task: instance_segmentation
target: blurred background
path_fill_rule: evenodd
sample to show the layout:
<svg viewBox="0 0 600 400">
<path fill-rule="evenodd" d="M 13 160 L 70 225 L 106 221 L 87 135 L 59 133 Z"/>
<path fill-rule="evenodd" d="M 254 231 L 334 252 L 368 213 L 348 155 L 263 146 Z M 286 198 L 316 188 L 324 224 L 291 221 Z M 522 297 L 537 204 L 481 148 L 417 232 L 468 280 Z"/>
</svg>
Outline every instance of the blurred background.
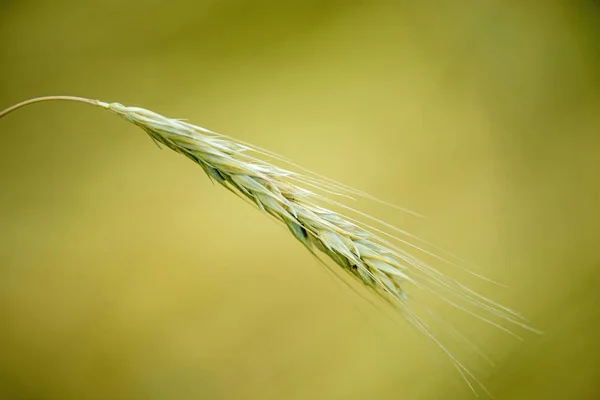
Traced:
<svg viewBox="0 0 600 400">
<path fill-rule="evenodd" d="M 275 151 L 315 171 L 427 216 L 425 221 L 377 204 L 365 204 L 361 209 L 408 230 L 479 265 L 478 272 L 505 284 L 506 288 L 475 281 L 473 287 L 523 313 L 544 336 L 516 330 L 523 342 L 459 313 L 449 315 L 461 332 L 477 341 L 495 363 L 495 367 L 475 362 L 467 351 L 459 355 L 497 399 L 595 399 L 600 397 L 600 224 L 600 5 L 593 1 L 556 2 L 456 1 L 317 1 L 287 2 L 267 0 L 52 2 L 4 0 L 0 3 L 0 108 L 39 95 L 70 94 L 140 106 L 168 116 L 180 118 Z M 141 130 L 104 111 L 79 103 L 36 104 L 0 120 L 0 399 L 470 399 L 474 396 L 444 355 L 405 322 L 396 323 L 335 280 L 285 230 L 221 188 L 211 184 L 199 167 L 171 151 L 160 151 Z"/>
</svg>

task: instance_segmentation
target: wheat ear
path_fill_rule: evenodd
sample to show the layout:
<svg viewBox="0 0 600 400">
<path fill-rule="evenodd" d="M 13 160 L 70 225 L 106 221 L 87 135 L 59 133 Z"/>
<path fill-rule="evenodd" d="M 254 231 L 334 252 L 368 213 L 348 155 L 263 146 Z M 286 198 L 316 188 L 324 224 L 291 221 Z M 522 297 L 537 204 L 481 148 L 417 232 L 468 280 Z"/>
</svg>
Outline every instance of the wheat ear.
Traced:
<svg viewBox="0 0 600 400">
<path fill-rule="evenodd" d="M 319 205 L 320 203 L 341 204 L 317 192 L 322 191 L 335 195 L 372 197 L 364 193 L 307 171 L 296 173 L 255 157 L 252 153 L 282 160 L 278 155 L 177 119 L 171 119 L 145 109 L 72 96 L 50 96 L 27 100 L 0 112 L 0 118 L 21 107 L 41 101 L 66 100 L 82 102 L 107 109 L 143 129 L 159 146 L 163 145 L 187 157 L 202 167 L 208 177 L 239 196 L 248 200 L 265 213 L 286 225 L 293 236 L 313 254 L 324 253 L 345 271 L 397 308 L 405 319 L 437 344 L 451 360 L 472 389 L 470 381 L 474 381 L 485 390 L 472 373 L 440 342 L 414 309 L 405 289 L 409 284 L 421 290 L 435 294 L 452 305 L 512 334 L 510 330 L 493 321 L 485 315 L 498 317 L 509 323 L 531 330 L 519 314 L 488 299 L 438 271 L 404 248 L 408 246 L 415 251 L 420 251 L 445 261 L 442 257 L 415 244 L 416 237 L 381 221 L 384 227 L 403 235 L 404 239 L 391 234 L 384 229 L 379 229 Z M 365 217 L 370 217 L 350 208 Z"/>
</svg>

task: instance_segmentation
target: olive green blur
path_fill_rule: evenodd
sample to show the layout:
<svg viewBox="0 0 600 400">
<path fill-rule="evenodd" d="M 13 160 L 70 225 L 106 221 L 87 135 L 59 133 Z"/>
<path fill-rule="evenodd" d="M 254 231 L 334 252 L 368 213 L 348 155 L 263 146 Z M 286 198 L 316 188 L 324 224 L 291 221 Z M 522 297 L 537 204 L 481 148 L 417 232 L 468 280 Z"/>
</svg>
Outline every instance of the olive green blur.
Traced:
<svg viewBox="0 0 600 400">
<path fill-rule="evenodd" d="M 427 216 L 424 220 L 374 202 L 357 202 L 358 208 L 410 231 L 474 263 L 474 270 L 506 286 L 480 281 L 438 262 L 435 266 L 524 315 L 543 336 L 512 327 L 522 341 L 448 307 L 435 308 L 486 353 L 496 366 L 481 362 L 465 343 L 453 349 L 497 399 L 600 399 L 600 3 L 593 1 L 290 1 L 276 0 L 146 1 L 5 1 L 0 2 L 0 109 L 34 96 L 70 94 L 141 107 L 191 122 L 277 152 L 310 169 Z M 475 397 L 442 351 L 382 305 L 376 308 L 331 275 L 283 228 L 208 179 L 197 165 L 171 151 L 159 150 L 144 132 L 103 110 L 79 103 L 56 102 L 31 105 L 0 119 L 0 399 L 70 400 L 255 399 L 471 399 Z"/>
</svg>

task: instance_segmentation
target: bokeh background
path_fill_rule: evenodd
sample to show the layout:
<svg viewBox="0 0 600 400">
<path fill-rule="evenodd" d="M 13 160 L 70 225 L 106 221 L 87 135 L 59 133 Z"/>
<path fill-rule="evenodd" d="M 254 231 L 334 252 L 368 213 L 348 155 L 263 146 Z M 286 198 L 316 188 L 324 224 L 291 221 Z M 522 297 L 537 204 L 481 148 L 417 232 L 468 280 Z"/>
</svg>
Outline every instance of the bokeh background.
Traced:
<svg viewBox="0 0 600 400">
<path fill-rule="evenodd" d="M 278 152 L 315 171 L 426 215 L 425 221 L 380 205 L 365 204 L 363 209 L 477 263 L 480 272 L 508 287 L 472 282 L 487 295 L 522 312 L 544 336 L 520 331 L 522 342 L 463 315 L 450 315 L 461 331 L 477 340 L 495 362 L 495 367 L 478 364 L 474 371 L 497 399 L 600 399 L 600 131 L 600 5 L 593 1 L 309 1 L 235 0 L 193 1 L 1 1 L 0 6 L 0 108 L 38 95 L 71 94 L 143 107 L 192 122 Z M 56 102 L 31 106 L 0 120 L 0 399 L 472 399 L 473 395 L 445 356 L 407 324 L 394 322 L 331 277 L 286 231 L 223 189 L 212 185 L 197 166 L 174 153 L 158 150 L 142 131 L 99 109 L 80 104 Z M 457 354 L 471 365 L 470 353 Z"/>
</svg>

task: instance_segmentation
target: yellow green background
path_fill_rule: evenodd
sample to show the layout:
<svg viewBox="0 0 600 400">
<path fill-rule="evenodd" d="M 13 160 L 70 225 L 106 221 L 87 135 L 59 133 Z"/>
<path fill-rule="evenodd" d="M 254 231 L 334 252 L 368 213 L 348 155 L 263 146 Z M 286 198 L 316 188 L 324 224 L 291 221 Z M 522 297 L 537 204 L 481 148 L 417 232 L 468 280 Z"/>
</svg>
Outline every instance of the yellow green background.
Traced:
<svg viewBox="0 0 600 400">
<path fill-rule="evenodd" d="M 283 154 L 310 169 L 426 215 L 426 220 L 416 219 L 389 208 L 367 203 L 363 209 L 477 263 L 480 272 L 508 288 L 473 281 L 474 288 L 523 313 L 544 336 L 515 330 L 525 338 L 522 342 L 461 314 L 448 311 L 456 326 L 488 352 L 496 367 L 475 362 L 467 351 L 459 354 L 497 399 L 594 399 L 600 397 L 600 4 L 594 1 L 294 1 L 248 0 L 180 2 L 176 1 L 0 1 L 0 108 L 38 95 L 71 94 L 141 106 L 171 117 L 178 117 Z M 0 120 L 0 399 L 101 399 L 470 399 L 474 397 L 445 356 L 407 324 L 394 322 L 336 281 L 282 228 L 207 179 L 199 167 L 170 151 L 160 151 L 139 129 L 102 110 L 80 104 L 55 102 L 30 106 Z"/>
</svg>

